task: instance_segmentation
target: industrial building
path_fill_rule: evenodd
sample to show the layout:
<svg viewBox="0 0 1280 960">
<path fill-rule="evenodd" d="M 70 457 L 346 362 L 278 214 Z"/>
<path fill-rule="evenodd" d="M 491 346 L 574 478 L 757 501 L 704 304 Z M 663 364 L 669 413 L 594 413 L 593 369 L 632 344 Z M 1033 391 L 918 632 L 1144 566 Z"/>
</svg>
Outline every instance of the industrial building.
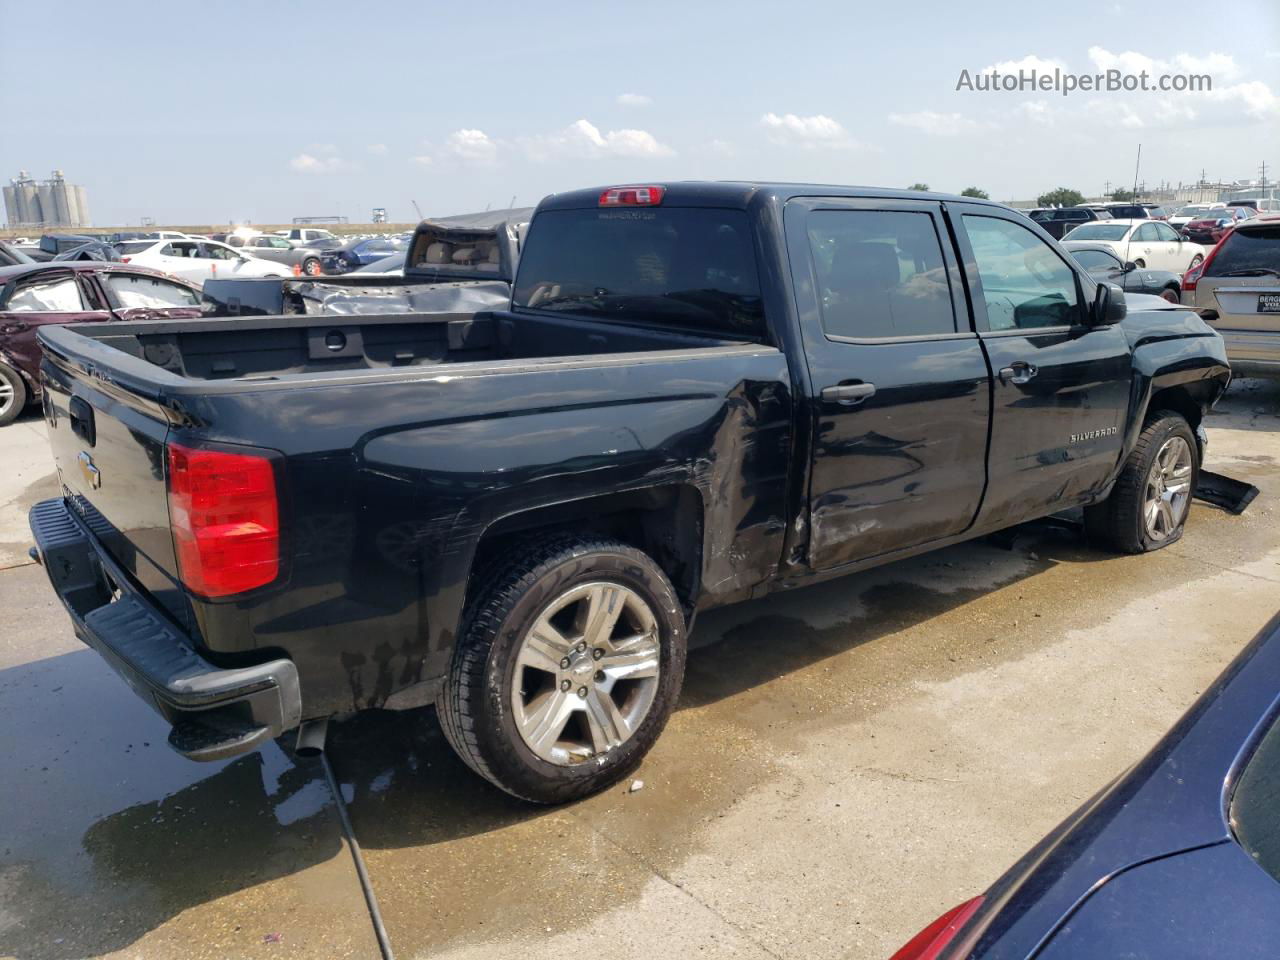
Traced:
<svg viewBox="0 0 1280 960">
<path fill-rule="evenodd" d="M 23 170 L 3 188 L 6 218 L 9 228 L 85 227 L 90 225 L 86 194 L 82 186 L 67 183 L 61 170 L 54 170 L 49 179 L 36 181 Z"/>
</svg>

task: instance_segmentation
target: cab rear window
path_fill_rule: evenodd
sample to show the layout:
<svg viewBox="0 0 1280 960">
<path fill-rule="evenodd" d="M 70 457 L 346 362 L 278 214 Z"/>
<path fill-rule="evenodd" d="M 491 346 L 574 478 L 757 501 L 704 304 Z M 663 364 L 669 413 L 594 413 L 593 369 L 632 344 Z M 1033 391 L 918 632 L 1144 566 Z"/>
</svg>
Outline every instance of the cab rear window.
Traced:
<svg viewBox="0 0 1280 960">
<path fill-rule="evenodd" d="M 1221 241 L 1221 246 L 1208 264 L 1204 272 L 1205 276 L 1247 275 L 1251 272 L 1274 275 L 1280 271 L 1280 221 L 1273 226 L 1257 227 L 1234 230 Z"/>
<path fill-rule="evenodd" d="M 553 210 L 541 212 L 532 223 L 513 292 L 513 307 L 550 312 L 567 312 L 606 320 L 685 328 L 751 338 L 764 334 L 764 320 L 750 224 L 744 211 L 709 208 L 654 207 Z"/>
<path fill-rule="evenodd" d="M 1275 721 L 1263 738 L 1246 767 L 1232 798 L 1230 820 L 1237 840 L 1259 865 L 1276 880 L 1280 882 L 1280 721 Z"/>
</svg>

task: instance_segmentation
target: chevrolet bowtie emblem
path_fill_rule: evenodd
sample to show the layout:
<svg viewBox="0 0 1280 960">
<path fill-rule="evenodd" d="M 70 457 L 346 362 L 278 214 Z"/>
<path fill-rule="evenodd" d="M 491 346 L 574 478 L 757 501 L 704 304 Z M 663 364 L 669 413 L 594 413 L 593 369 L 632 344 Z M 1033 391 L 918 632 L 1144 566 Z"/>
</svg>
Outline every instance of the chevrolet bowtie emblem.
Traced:
<svg viewBox="0 0 1280 960">
<path fill-rule="evenodd" d="M 99 469 L 94 464 L 92 458 L 87 452 L 81 452 L 77 458 L 82 476 L 91 489 L 99 489 L 101 485 L 101 477 Z"/>
</svg>

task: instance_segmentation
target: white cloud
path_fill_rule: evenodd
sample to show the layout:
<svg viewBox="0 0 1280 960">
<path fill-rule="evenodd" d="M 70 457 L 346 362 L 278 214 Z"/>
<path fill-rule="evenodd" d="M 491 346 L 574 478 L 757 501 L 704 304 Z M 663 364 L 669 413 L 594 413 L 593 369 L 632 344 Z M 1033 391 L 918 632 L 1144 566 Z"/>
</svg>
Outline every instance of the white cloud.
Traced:
<svg viewBox="0 0 1280 960">
<path fill-rule="evenodd" d="M 611 156 L 660 158 L 674 156 L 676 151 L 658 141 L 648 130 L 624 129 L 602 132 L 586 119 L 580 119 L 557 133 L 521 138 L 518 142 L 530 159 L 542 161 L 565 156 L 571 157 L 594 158 Z"/>
<path fill-rule="evenodd" d="M 776 144 L 802 147 L 806 149 L 813 149 L 821 147 L 843 149 L 853 148 L 857 145 L 840 123 L 825 115 L 800 116 L 790 113 L 780 115 L 770 112 L 762 116 L 760 122 L 767 130 L 769 139 Z"/>
<path fill-rule="evenodd" d="M 454 131 L 446 139 L 443 151 L 466 162 L 484 165 L 490 165 L 496 161 L 499 148 L 497 142 L 488 137 L 482 130 L 464 128 Z"/>
<path fill-rule="evenodd" d="M 294 171 L 311 174 L 328 174 L 341 172 L 347 169 L 347 164 L 338 156 L 319 157 L 309 152 L 302 152 L 290 160 L 290 165 Z"/>
<path fill-rule="evenodd" d="M 378 156 L 383 156 L 388 153 L 388 149 L 387 145 L 380 143 L 376 143 L 367 145 L 366 149 L 368 153 Z"/>
<path fill-rule="evenodd" d="M 890 122 L 897 125 L 915 129 L 927 134 L 937 136 L 956 136 L 981 129 L 984 125 L 958 112 L 942 113 L 927 110 L 903 114 L 891 113 L 888 118 Z"/>
<path fill-rule="evenodd" d="M 1046 100 L 1025 101 L 1018 106 L 1017 111 L 1025 120 L 1045 126 L 1052 126 L 1055 121 L 1055 112 Z"/>
<path fill-rule="evenodd" d="M 735 145 L 731 142 L 719 138 L 710 140 L 703 149 L 703 152 L 709 153 L 720 156 L 734 156 L 738 153 Z"/>
<path fill-rule="evenodd" d="M 630 93 L 622 93 L 616 98 L 616 102 L 620 105 L 627 106 L 649 106 L 652 102 L 652 98 L 644 94 Z"/>
<path fill-rule="evenodd" d="M 434 159 L 432 156 L 424 154 L 411 157 L 410 161 L 416 164 L 426 166 L 434 163 Z"/>
<path fill-rule="evenodd" d="M 1113 52 L 1098 45 L 1088 49 L 1089 59 L 1098 71 L 1116 70 L 1134 74 L 1146 71 L 1153 83 L 1162 75 L 1206 74 L 1212 78 L 1212 90 L 1162 93 L 1155 100 L 1150 93 L 1134 93 L 1129 99 L 1144 98 L 1141 113 L 1146 117 L 1128 125 L 1172 125 L 1197 120 L 1204 124 L 1227 123 L 1280 117 L 1280 99 L 1269 85 L 1259 80 L 1241 81 L 1244 72 L 1231 55 L 1213 52 L 1203 56 L 1177 52 L 1168 60 L 1151 57 L 1135 51 Z"/>
<path fill-rule="evenodd" d="M 1021 71 L 1034 71 L 1040 74 L 1052 74 L 1055 69 L 1067 70 L 1065 64 L 1057 60 L 1042 58 L 1030 53 L 1019 60 L 1002 61 L 988 66 L 979 72 L 984 73 L 997 72 L 1001 74 L 1016 74 Z"/>
</svg>

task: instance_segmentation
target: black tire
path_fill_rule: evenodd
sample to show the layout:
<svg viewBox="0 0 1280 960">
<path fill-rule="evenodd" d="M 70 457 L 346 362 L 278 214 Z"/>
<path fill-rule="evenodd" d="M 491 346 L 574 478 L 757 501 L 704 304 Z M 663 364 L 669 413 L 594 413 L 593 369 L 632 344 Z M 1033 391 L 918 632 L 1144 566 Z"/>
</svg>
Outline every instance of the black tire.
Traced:
<svg viewBox="0 0 1280 960">
<path fill-rule="evenodd" d="M 301 268 L 304 275 L 311 276 L 317 276 L 322 275 L 323 271 L 319 259 L 315 258 L 308 258 L 303 261 Z"/>
<path fill-rule="evenodd" d="M 0 421 L 1 426 L 12 422 L 20 415 L 25 408 L 28 396 L 27 387 L 20 373 L 9 366 L 0 362 L 0 395 Z"/>
<path fill-rule="evenodd" d="M 483 585 L 466 611 L 457 648 L 436 708 L 446 738 L 462 760 L 477 773 L 510 794 L 530 802 L 548 804 L 567 802 L 598 792 L 634 771 L 664 728 L 681 690 L 686 656 L 686 627 L 681 605 L 666 575 L 648 555 L 619 541 L 601 537 L 557 536 L 504 551 L 505 559 L 484 573 Z M 631 738 L 585 762 L 566 765 L 552 763 L 536 755 L 522 739 L 509 706 L 518 650 L 528 628 L 552 601 L 575 586 L 601 580 L 619 583 L 633 591 L 648 605 L 656 621 L 660 652 L 657 690 L 651 705 Z"/>
<path fill-rule="evenodd" d="M 1134 261 L 1138 268 L 1145 269 L 1146 265 L 1143 259 L 1140 258 Z"/>
<path fill-rule="evenodd" d="M 1190 269 L 1200 265 L 1203 262 L 1204 258 L 1202 255 L 1196 254 L 1192 259 L 1189 265 L 1188 269 Z"/>
<path fill-rule="evenodd" d="M 1180 303 L 1180 292 L 1177 285 L 1171 284 L 1161 291 L 1160 296 L 1167 301 L 1175 304 Z"/>
<path fill-rule="evenodd" d="M 1174 411 L 1162 410 L 1151 415 L 1123 467 L 1120 476 L 1107 499 L 1084 510 L 1085 530 L 1090 541 L 1099 546 L 1130 554 L 1150 552 L 1177 542 L 1184 532 L 1186 519 L 1189 514 L 1192 496 L 1188 495 L 1174 531 L 1163 539 L 1156 539 L 1149 535 L 1144 515 L 1147 479 L 1151 472 L 1157 454 L 1171 437 L 1181 436 L 1189 446 L 1191 457 L 1190 492 L 1195 491 L 1200 468 L 1200 451 L 1193 431 L 1184 417 Z"/>
</svg>

